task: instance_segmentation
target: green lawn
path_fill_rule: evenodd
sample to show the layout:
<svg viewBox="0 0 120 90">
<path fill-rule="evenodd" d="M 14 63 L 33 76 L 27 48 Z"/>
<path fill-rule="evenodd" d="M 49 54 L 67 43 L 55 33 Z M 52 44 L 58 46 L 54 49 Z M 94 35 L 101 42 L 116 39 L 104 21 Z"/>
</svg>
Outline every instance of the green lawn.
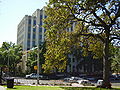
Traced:
<svg viewBox="0 0 120 90">
<path fill-rule="evenodd" d="M 43 86 L 14 86 L 14 88 L 12 89 L 8 89 L 7 87 L 7 90 L 120 90 L 120 88 L 106 89 L 99 88 L 87 87 L 82 88 L 84 87 L 57 87 Z"/>
</svg>

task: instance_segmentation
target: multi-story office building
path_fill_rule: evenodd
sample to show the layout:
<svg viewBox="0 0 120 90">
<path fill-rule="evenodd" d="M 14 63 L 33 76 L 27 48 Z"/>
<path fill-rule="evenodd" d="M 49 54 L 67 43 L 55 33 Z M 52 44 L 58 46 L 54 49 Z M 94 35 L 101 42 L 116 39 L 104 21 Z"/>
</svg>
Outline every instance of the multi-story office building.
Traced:
<svg viewBox="0 0 120 90">
<path fill-rule="evenodd" d="M 43 9 L 39 10 L 41 9 L 37 9 L 32 15 L 33 16 L 25 15 L 25 16 L 21 21 L 18 26 L 17 33 L 17 44 L 23 45 L 22 46 L 24 51 L 27 50 L 28 50 L 36 46 L 37 46 L 37 45 L 39 41 L 39 45 L 40 44 L 44 42 L 44 34 L 46 30 L 41 26 L 45 23 L 43 23 L 43 19 L 46 18 L 45 13 Z"/>
<path fill-rule="evenodd" d="M 44 41 L 44 34 L 46 30 L 44 27 L 41 26 L 45 23 L 43 23 L 43 19 L 47 18 L 46 17 L 44 10 L 44 7 L 43 9 L 39 10 L 41 9 L 37 9 L 32 15 L 25 15 L 24 17 L 18 25 L 17 32 L 17 44 L 21 45 L 23 49 L 23 51 L 24 51 L 26 52 L 34 47 L 35 47 L 39 44 L 37 43 L 42 44 Z M 26 68 L 27 70 L 26 63 L 27 57 L 27 53 L 24 55 L 23 56 L 22 70 L 25 70 L 22 72 L 25 72 Z"/>
</svg>

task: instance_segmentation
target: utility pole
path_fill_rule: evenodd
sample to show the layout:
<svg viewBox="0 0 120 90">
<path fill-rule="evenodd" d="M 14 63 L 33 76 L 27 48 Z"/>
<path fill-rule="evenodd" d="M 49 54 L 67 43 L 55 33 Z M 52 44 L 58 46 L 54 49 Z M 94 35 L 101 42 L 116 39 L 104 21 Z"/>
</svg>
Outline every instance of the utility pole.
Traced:
<svg viewBox="0 0 120 90">
<path fill-rule="evenodd" d="M 39 40 L 38 38 L 38 43 L 37 47 L 38 47 L 37 60 L 37 68 L 38 66 L 37 71 L 38 76 L 40 72 L 40 68 L 39 57 L 39 50 L 40 52 L 39 47 Z M 39 84 L 39 77 L 37 77 L 37 84 Z M 38 36 L 39 38 L 39 35 Z"/>
<path fill-rule="evenodd" d="M 37 72 L 38 76 L 40 72 L 40 64 L 39 59 L 40 55 L 39 57 L 39 50 L 40 52 L 39 47 L 39 25 L 36 25 L 36 26 L 38 30 L 38 34 L 36 35 L 38 35 L 37 39 L 38 37 L 37 42 L 37 46 L 38 50 L 37 57 L 37 68 L 38 66 L 37 70 Z M 39 76 L 37 78 L 37 84 L 39 84 Z"/>
</svg>

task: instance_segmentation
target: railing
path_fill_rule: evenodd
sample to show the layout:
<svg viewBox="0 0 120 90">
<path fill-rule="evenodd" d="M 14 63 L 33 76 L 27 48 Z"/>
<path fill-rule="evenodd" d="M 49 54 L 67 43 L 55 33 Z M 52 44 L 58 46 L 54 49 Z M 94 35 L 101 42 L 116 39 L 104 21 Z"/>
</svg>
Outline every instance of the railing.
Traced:
<svg viewBox="0 0 120 90">
<path fill-rule="evenodd" d="M 64 80 L 39 80 L 39 85 L 44 85 L 53 86 L 57 85 L 55 86 L 71 86 L 71 83 L 65 82 L 62 81 Z M 37 85 L 37 80 L 35 79 L 30 79 L 18 78 L 14 78 L 14 84 L 17 85 Z"/>
</svg>

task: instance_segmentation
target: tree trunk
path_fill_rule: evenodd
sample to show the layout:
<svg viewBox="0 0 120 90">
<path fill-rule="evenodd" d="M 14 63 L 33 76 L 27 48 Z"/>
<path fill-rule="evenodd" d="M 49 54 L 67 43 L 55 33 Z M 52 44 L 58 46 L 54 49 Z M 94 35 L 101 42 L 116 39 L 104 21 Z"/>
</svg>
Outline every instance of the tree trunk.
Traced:
<svg viewBox="0 0 120 90">
<path fill-rule="evenodd" d="M 0 67 L 0 86 L 2 83 L 2 67 Z"/>
<path fill-rule="evenodd" d="M 105 38 L 104 48 L 104 52 L 103 55 L 104 53 L 103 60 L 103 79 L 104 83 L 103 81 L 103 87 L 106 88 L 111 88 L 109 76 L 110 76 L 110 67 L 109 54 L 109 37 Z"/>
</svg>

